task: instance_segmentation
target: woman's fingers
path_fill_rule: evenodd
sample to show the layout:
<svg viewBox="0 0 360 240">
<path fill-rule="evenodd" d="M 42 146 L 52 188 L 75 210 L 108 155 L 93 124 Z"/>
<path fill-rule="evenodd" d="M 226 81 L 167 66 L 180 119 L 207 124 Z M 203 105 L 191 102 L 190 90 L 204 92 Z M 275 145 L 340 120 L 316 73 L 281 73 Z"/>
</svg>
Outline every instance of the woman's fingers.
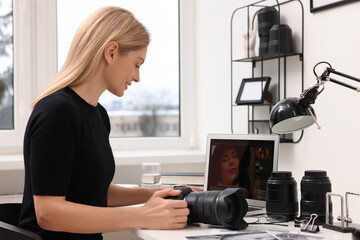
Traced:
<svg viewBox="0 0 360 240">
<path fill-rule="evenodd" d="M 186 227 L 187 224 L 185 223 L 175 223 L 177 224 L 173 224 L 173 227 L 172 225 L 171 229 L 176 230 L 182 229 Z"/>
<path fill-rule="evenodd" d="M 187 202 L 184 200 L 162 199 L 169 196 L 177 196 L 180 192 L 179 190 L 169 189 L 165 189 L 160 191 L 155 192 L 149 200 L 144 206 L 144 211 L 143 211 L 145 219 L 147 219 L 145 228 L 150 229 L 181 229 L 185 227 L 187 223 L 188 216 L 190 211 L 187 207 Z"/>
<path fill-rule="evenodd" d="M 178 216 L 175 218 L 176 222 L 181 223 L 187 223 L 188 217 L 186 216 Z"/>
<path fill-rule="evenodd" d="M 180 194 L 182 192 L 179 190 L 175 190 L 171 188 L 165 188 L 165 189 L 158 191 L 153 194 L 153 196 L 157 196 L 163 198 L 165 198 L 171 196 L 176 196 Z"/>
<path fill-rule="evenodd" d="M 176 209 L 175 207 L 176 213 L 176 215 L 181 216 L 188 216 L 190 212 L 188 208 L 186 207 L 184 208 Z"/>
<path fill-rule="evenodd" d="M 177 209 L 187 209 L 188 204 L 187 203 L 185 200 L 167 200 L 170 207 Z"/>
</svg>

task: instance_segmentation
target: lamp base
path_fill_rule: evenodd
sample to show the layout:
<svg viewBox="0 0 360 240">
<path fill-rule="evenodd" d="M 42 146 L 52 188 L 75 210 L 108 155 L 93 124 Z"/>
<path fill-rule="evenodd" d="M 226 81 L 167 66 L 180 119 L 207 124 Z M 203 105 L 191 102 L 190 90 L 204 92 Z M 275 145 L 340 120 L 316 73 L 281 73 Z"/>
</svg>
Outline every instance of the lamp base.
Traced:
<svg viewBox="0 0 360 240">
<path fill-rule="evenodd" d="M 343 227 L 345 228 L 342 228 L 340 223 L 336 223 L 330 224 L 325 223 L 324 225 L 323 223 L 323 227 L 328 229 L 340 232 L 346 233 L 353 232 L 351 231 L 355 228 L 359 228 L 360 226 L 357 224 L 350 224 L 352 223 L 346 224 L 347 225 Z"/>
</svg>

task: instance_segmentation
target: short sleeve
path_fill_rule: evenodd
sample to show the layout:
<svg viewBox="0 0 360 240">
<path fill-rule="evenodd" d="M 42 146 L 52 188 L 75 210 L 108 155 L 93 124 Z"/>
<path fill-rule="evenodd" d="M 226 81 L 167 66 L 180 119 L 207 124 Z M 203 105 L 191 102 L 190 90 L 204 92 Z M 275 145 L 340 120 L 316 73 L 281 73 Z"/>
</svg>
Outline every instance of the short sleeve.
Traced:
<svg viewBox="0 0 360 240">
<path fill-rule="evenodd" d="M 30 171 L 32 183 L 32 191 L 34 195 L 41 195 L 64 196 L 66 195 L 71 179 L 71 174 L 79 137 L 79 122 L 76 116 L 77 110 L 75 106 L 69 101 L 52 97 L 48 97 L 39 102 L 34 109 L 35 115 L 28 130 L 30 135 Z"/>
<path fill-rule="evenodd" d="M 107 132 L 110 134 L 111 129 L 110 120 L 106 110 L 105 109 L 100 103 L 99 105 L 99 110 L 101 114 L 102 118 L 106 128 Z"/>
</svg>

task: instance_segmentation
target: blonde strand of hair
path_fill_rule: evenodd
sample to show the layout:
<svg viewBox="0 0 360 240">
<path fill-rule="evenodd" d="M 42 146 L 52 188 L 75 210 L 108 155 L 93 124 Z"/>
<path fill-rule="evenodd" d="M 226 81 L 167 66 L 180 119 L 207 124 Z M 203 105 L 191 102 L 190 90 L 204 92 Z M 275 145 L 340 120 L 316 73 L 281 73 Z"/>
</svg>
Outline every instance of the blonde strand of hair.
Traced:
<svg viewBox="0 0 360 240">
<path fill-rule="evenodd" d="M 137 50 L 148 45 L 150 41 L 150 35 L 147 30 L 134 16 L 131 12 L 125 9 L 117 7 L 104 7 L 94 12 L 81 24 L 76 32 L 70 47 L 69 52 L 64 64 L 48 86 L 34 98 L 31 106 L 34 108 L 37 103 L 43 98 L 57 91 L 69 86 L 69 87 L 79 85 L 86 81 L 90 77 L 94 75 L 98 70 L 103 59 L 104 50 L 106 45 L 109 41 L 116 41 L 119 45 L 119 51 L 125 54 L 130 51 Z"/>
</svg>

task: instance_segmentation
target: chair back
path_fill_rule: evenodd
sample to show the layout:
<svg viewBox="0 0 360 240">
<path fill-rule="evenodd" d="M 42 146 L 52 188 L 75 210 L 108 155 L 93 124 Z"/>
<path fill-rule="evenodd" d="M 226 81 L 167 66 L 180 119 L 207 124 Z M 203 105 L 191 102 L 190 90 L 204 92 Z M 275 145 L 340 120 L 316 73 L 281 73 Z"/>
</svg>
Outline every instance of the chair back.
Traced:
<svg viewBox="0 0 360 240">
<path fill-rule="evenodd" d="M 42 240 L 42 238 L 38 235 L 29 231 L 22 229 L 18 226 L 18 220 L 20 215 L 21 207 L 21 203 L 2 203 L 4 204 L 0 204 L 0 239 L 3 240 Z"/>
<path fill-rule="evenodd" d="M 0 221 L 16 226 L 18 226 L 18 222 L 20 214 L 21 208 L 21 203 L 2 203 L 4 204 L 0 204 Z"/>
</svg>

